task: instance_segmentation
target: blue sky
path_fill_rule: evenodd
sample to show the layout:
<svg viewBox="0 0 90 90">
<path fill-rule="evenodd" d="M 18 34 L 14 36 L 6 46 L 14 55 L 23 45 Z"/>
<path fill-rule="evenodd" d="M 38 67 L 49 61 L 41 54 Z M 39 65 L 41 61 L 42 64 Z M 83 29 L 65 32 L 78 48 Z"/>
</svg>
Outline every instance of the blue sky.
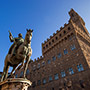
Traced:
<svg viewBox="0 0 90 90">
<path fill-rule="evenodd" d="M 9 48 L 10 47 L 12 43 L 9 40 L 9 35 L 8 31 L 9 29 L 12 33 L 14 37 L 17 37 L 18 33 L 22 33 L 24 38 L 26 33 L 26 28 L 30 28 L 34 30 L 33 34 L 32 43 L 31 48 L 32 46 L 33 53 L 31 58 L 34 59 L 42 55 L 42 50 L 41 43 L 42 43 L 51 35 L 58 29 L 62 26 L 65 24 L 63 23 L 68 23 L 69 17 L 68 13 L 72 7 L 76 12 L 80 13 L 79 14 L 84 20 L 86 24 L 86 27 L 90 33 L 90 0 L 0 0 L 0 71 L 2 71 L 3 70 L 4 62 L 5 57 L 8 52 Z"/>
</svg>

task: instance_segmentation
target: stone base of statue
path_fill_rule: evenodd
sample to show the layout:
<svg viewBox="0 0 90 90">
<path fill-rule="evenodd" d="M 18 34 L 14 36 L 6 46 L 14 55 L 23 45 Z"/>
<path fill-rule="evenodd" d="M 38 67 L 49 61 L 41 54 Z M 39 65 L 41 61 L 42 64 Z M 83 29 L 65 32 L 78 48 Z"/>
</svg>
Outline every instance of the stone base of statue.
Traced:
<svg viewBox="0 0 90 90">
<path fill-rule="evenodd" d="M 27 90 L 29 86 L 31 86 L 32 83 L 28 80 L 23 78 L 10 78 L 2 82 L 0 82 L 0 90 Z"/>
</svg>

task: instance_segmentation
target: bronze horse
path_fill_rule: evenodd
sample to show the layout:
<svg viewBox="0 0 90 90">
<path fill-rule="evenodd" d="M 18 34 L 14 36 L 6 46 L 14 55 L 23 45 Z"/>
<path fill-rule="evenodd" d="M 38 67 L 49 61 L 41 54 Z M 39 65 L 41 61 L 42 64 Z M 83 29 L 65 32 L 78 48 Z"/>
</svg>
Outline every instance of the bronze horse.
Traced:
<svg viewBox="0 0 90 90">
<path fill-rule="evenodd" d="M 29 31 L 28 29 L 23 43 L 18 47 L 17 52 L 13 57 L 12 54 L 12 53 L 15 47 L 12 48 L 11 54 L 8 53 L 5 59 L 4 67 L 3 71 L 3 75 L 2 76 L 1 81 L 4 81 L 6 78 L 7 80 L 8 72 L 10 66 L 13 67 L 12 71 L 11 72 L 11 76 L 16 69 L 19 64 L 21 64 L 21 67 L 19 68 L 23 67 L 24 69 L 23 79 L 24 78 L 25 78 L 26 71 L 28 67 L 28 64 L 30 60 L 31 54 L 32 56 L 31 42 L 32 34 L 33 30 L 29 29 Z M 24 64 L 25 59 L 26 61 Z"/>
</svg>

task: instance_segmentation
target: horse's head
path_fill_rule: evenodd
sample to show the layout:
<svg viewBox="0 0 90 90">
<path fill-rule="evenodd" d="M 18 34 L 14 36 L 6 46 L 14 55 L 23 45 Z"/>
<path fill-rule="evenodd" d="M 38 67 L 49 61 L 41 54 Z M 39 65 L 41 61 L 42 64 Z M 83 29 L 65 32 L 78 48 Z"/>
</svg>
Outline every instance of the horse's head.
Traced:
<svg viewBox="0 0 90 90">
<path fill-rule="evenodd" d="M 32 34 L 33 30 L 29 29 L 26 29 L 27 31 L 25 38 L 25 41 L 28 43 L 30 43 L 32 38 Z"/>
</svg>

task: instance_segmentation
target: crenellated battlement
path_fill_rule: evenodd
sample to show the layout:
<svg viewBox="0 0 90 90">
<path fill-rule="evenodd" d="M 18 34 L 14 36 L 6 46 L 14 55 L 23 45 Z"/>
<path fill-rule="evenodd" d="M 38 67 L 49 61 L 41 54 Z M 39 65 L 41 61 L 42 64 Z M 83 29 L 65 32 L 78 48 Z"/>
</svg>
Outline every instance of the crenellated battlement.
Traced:
<svg viewBox="0 0 90 90">
<path fill-rule="evenodd" d="M 83 32 L 85 32 L 88 35 L 90 34 L 88 32 L 84 25 L 85 25 L 85 24 L 82 18 L 77 14 L 77 12 L 76 12 L 72 9 L 70 10 L 69 15 L 70 15 L 70 18 L 69 20 L 68 23 L 65 23 L 63 27 L 61 25 L 60 30 L 58 30 L 56 32 L 53 33 L 53 35 L 48 38 L 47 39 L 46 41 L 44 41 L 44 43 L 42 43 L 42 53 L 43 53 L 43 56 L 51 47 L 53 47 L 56 43 L 60 41 L 60 39 L 62 39 L 62 42 L 63 40 L 66 39 L 67 36 L 65 35 L 72 31 L 71 30 L 75 30 L 73 29 L 74 28 L 74 26 L 77 26 L 78 25 L 78 27 L 82 29 Z M 64 39 L 61 38 L 64 38 Z M 78 23 L 80 23 L 78 24 Z M 64 37 L 65 37 L 65 38 Z"/>
<path fill-rule="evenodd" d="M 46 51 L 45 52 L 47 51 L 46 48 L 48 49 L 50 47 L 56 42 L 69 31 L 70 28 L 71 30 L 72 26 L 70 26 L 70 21 L 67 25 L 65 22 L 64 27 L 60 27 L 60 30 L 55 30 L 57 31 L 53 33 L 53 35 L 46 39 L 48 40 L 44 41 L 44 43 L 42 43 L 42 52 Z"/>
<path fill-rule="evenodd" d="M 45 42 L 41 44 L 44 45 L 45 44 L 50 40 L 62 30 L 70 23 L 67 24 L 65 23 L 63 28 L 61 25 L 60 30 L 55 30 L 57 31 L 53 33 L 53 35 L 48 38 L 46 39 L 48 40 L 43 41 Z"/>
<path fill-rule="evenodd" d="M 43 59 L 43 56 L 42 56 L 35 58 L 33 62 L 33 63 L 36 62 L 37 62 Z"/>
<path fill-rule="evenodd" d="M 84 31 L 80 28 L 81 27 L 77 25 L 77 21 L 75 21 L 74 21 L 73 17 L 79 18 L 78 19 L 79 23 L 80 22 L 82 21 L 79 21 L 80 18 L 81 20 L 81 18 L 72 8 L 69 13 L 70 17 L 70 20 L 69 18 L 68 23 L 65 23 L 63 27 L 61 26 L 59 30 L 55 30 L 57 31 L 55 32 L 48 38 L 47 37 L 47 41 L 46 39 L 42 44 L 42 52 L 43 56 L 52 48 L 59 43 L 61 43 L 61 45 L 64 41 L 67 42 L 65 41 L 71 38 L 69 37 L 73 37 L 71 36 L 75 34 L 74 31 L 75 30 L 80 31 L 78 32 L 82 33 L 86 31 L 86 30 Z M 33 61 L 36 62 L 41 60 L 44 58 L 41 56 L 36 59 Z"/>
</svg>

